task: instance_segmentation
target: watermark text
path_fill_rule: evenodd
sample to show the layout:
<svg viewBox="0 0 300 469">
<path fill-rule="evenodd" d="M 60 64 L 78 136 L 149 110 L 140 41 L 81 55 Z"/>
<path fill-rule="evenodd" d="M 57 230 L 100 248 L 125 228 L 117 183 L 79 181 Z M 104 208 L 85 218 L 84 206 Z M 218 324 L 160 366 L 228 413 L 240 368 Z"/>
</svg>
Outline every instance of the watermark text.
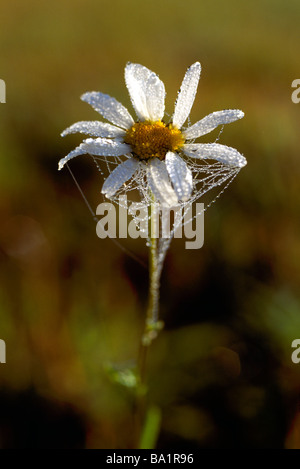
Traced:
<svg viewBox="0 0 300 469">
<path fill-rule="evenodd" d="M 132 202 L 128 203 L 126 195 L 119 196 L 119 207 L 117 215 L 116 206 L 112 203 L 107 202 L 99 204 L 95 213 L 100 217 L 96 227 L 97 236 L 102 239 L 109 238 L 125 238 L 129 237 L 133 239 L 142 238 L 160 238 L 167 239 L 171 237 L 186 239 L 185 246 L 188 249 L 199 249 L 203 246 L 204 240 L 204 203 L 178 205 L 172 208 L 155 204 L 150 207 L 146 204 L 141 202 Z"/>
<path fill-rule="evenodd" d="M 292 362 L 296 364 L 300 363 L 300 339 L 294 339 L 291 345 L 292 348 L 296 348 L 295 349 L 292 354 L 291 357 Z"/>
<path fill-rule="evenodd" d="M 2 79 L 0 79 L 0 103 L 6 103 L 6 84 L 4 80 Z"/>
<path fill-rule="evenodd" d="M 6 346 L 5 341 L 0 339 L 0 363 L 6 363 Z"/>
<path fill-rule="evenodd" d="M 294 79 L 292 83 L 292 88 L 297 88 L 292 92 L 291 99 L 293 103 L 298 104 L 300 101 L 300 79 Z"/>
</svg>

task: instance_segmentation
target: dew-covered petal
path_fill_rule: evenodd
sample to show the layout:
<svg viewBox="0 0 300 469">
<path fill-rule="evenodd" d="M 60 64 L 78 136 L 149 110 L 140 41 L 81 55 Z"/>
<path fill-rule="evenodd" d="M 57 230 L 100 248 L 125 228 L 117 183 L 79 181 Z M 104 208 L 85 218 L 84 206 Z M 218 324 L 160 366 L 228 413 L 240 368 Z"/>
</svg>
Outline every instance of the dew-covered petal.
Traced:
<svg viewBox="0 0 300 469">
<path fill-rule="evenodd" d="M 241 168 L 247 164 L 247 161 L 243 155 L 239 153 L 236 149 L 221 144 L 209 143 L 207 144 L 186 144 L 183 148 L 183 152 L 188 156 L 196 158 L 209 159 L 214 159 L 224 164 L 230 165 Z"/>
<path fill-rule="evenodd" d="M 131 178 L 139 166 L 139 161 L 136 159 L 131 157 L 122 163 L 117 166 L 108 177 L 103 184 L 101 192 L 109 198 L 113 196 L 117 191 L 125 182 Z"/>
<path fill-rule="evenodd" d="M 186 120 L 190 113 L 195 97 L 200 76 L 201 66 L 199 62 L 196 62 L 188 69 L 183 80 L 178 96 L 176 103 L 172 122 L 174 126 L 180 129 Z"/>
<path fill-rule="evenodd" d="M 183 134 L 187 139 L 194 139 L 209 133 L 220 125 L 231 123 L 235 121 L 244 117 L 244 113 L 240 110 L 223 110 L 221 111 L 213 112 L 202 119 L 184 131 Z"/>
<path fill-rule="evenodd" d="M 87 139 L 65 157 L 59 161 L 59 170 L 62 169 L 66 162 L 75 157 L 79 155 L 85 154 L 89 154 L 97 156 L 120 156 L 131 152 L 131 148 L 129 145 L 119 142 L 108 139 L 100 138 L 94 139 L 90 138 Z"/>
<path fill-rule="evenodd" d="M 115 126 L 110 124 L 97 121 L 82 121 L 73 124 L 62 132 L 61 135 L 63 137 L 69 134 L 76 133 L 81 133 L 86 134 L 97 137 L 108 138 L 121 138 L 125 135 L 125 131 Z"/>
<path fill-rule="evenodd" d="M 188 167 L 185 161 L 177 154 L 172 152 L 168 152 L 165 158 L 165 162 L 168 173 L 173 185 L 174 189 L 179 200 L 186 201 L 190 196 L 192 191 L 193 185 L 193 179 L 191 170 Z"/>
<path fill-rule="evenodd" d="M 169 177 L 165 163 L 159 159 L 155 158 L 149 162 L 147 170 L 147 177 L 150 188 L 156 199 L 161 202 L 162 205 L 174 206 L 178 203 L 178 199 L 174 190 L 171 185 Z"/>
<path fill-rule="evenodd" d="M 122 128 L 127 129 L 131 127 L 134 123 L 133 119 L 126 108 L 119 102 L 114 98 L 106 94 L 98 92 L 87 92 L 81 96 L 81 99 L 89 104 L 106 119 L 116 125 Z"/>
<path fill-rule="evenodd" d="M 164 117 L 165 103 L 165 88 L 163 83 L 156 74 L 147 68 L 141 65 L 132 63 L 128 63 L 125 69 L 125 80 L 131 99 L 134 108 L 139 119 L 143 121 L 146 120 L 155 121 L 160 120 Z"/>
</svg>

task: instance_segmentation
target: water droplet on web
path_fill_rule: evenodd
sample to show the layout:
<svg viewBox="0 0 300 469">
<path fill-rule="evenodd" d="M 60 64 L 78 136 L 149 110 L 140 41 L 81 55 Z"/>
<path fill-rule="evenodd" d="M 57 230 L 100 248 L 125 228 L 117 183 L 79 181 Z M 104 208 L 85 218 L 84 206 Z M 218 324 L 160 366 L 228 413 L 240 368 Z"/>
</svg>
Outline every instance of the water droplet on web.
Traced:
<svg viewBox="0 0 300 469">
<path fill-rule="evenodd" d="M 201 197 L 208 194 L 213 194 L 210 201 L 206 201 L 204 211 L 206 211 L 221 195 L 231 183 L 238 173 L 240 169 L 217 162 L 211 163 L 206 160 L 197 160 L 190 158 L 186 158 L 185 160 L 193 175 L 193 193 L 190 200 L 181 204 L 183 214 L 187 205 L 193 202 L 201 202 Z M 142 164 L 136 174 L 110 199 L 124 209 L 129 209 L 131 202 L 136 202 L 136 197 L 137 191 L 140 195 L 139 200 L 147 210 L 153 202 L 151 198 L 151 192 L 148 184 L 147 175 L 147 166 Z M 162 269 L 164 260 L 172 239 L 176 230 L 180 225 L 184 226 L 186 222 L 183 215 L 170 228 L 170 236 L 158 239 L 158 269 Z M 96 157 L 92 157 L 99 172 L 103 174 L 102 168 L 106 170 L 104 174 L 110 174 L 125 158 L 116 157 L 106 158 Z M 149 217 L 149 210 L 146 216 L 140 218 L 140 214 L 132 217 L 139 229 L 141 238 L 148 236 Z M 127 197 L 125 205 L 119 198 L 120 195 Z M 148 237 L 146 241 L 147 248 L 151 247 L 151 241 Z M 194 215 L 192 219 L 199 217 L 203 212 L 203 210 Z M 160 213 L 159 218 L 160 227 L 162 222 Z"/>
</svg>

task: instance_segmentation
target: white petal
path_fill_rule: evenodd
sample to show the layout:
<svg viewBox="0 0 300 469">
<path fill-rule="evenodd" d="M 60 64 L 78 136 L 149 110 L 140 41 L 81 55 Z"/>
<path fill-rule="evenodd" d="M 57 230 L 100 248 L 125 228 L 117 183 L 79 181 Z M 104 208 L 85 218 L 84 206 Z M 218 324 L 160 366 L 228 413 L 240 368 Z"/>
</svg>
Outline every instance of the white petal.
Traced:
<svg viewBox="0 0 300 469">
<path fill-rule="evenodd" d="M 120 138 L 124 136 L 125 132 L 124 130 L 107 123 L 103 123 L 98 121 L 82 121 L 74 124 L 64 130 L 61 134 L 63 137 L 69 134 L 80 132 L 79 133 L 87 134 L 93 136 L 107 138 Z"/>
<path fill-rule="evenodd" d="M 134 123 L 133 119 L 126 108 L 114 98 L 106 94 L 98 92 L 87 92 L 81 96 L 81 99 L 89 104 L 106 119 L 118 126 L 122 128 L 127 129 L 131 127 Z"/>
<path fill-rule="evenodd" d="M 244 117 L 244 113 L 239 110 L 223 110 L 221 111 L 213 112 L 202 119 L 187 129 L 183 132 L 184 136 L 188 139 L 192 139 L 197 138 L 210 132 L 220 125 L 231 123 L 235 121 Z"/>
<path fill-rule="evenodd" d="M 172 122 L 179 130 L 188 117 L 194 101 L 196 93 L 201 71 L 201 66 L 199 62 L 195 62 L 187 71 L 183 80 L 178 96 L 176 103 Z"/>
<path fill-rule="evenodd" d="M 190 196 L 192 191 L 193 185 L 193 180 L 192 173 L 183 159 L 176 153 L 168 152 L 166 156 L 165 161 L 166 167 L 174 188 L 174 189 L 179 200 L 186 201 Z"/>
<path fill-rule="evenodd" d="M 118 142 L 112 140 L 99 138 L 95 139 L 87 139 L 65 157 L 59 161 L 59 170 L 62 169 L 66 162 L 75 157 L 79 155 L 85 154 L 89 154 L 99 156 L 120 156 L 130 152 L 131 150 L 129 145 Z"/>
<path fill-rule="evenodd" d="M 113 196 L 116 192 L 125 182 L 131 178 L 137 169 L 139 165 L 139 161 L 134 158 L 129 158 L 124 162 L 118 165 L 105 181 L 102 188 L 101 192 L 109 198 Z"/>
<path fill-rule="evenodd" d="M 163 83 L 156 74 L 145 67 L 138 64 L 128 63 L 125 69 L 125 80 L 131 99 L 132 103 L 137 115 L 140 120 L 148 120 L 155 121 L 160 120 L 163 118 L 165 106 L 165 88 Z"/>
<path fill-rule="evenodd" d="M 149 162 L 147 169 L 147 177 L 150 188 L 156 199 L 161 202 L 161 204 L 170 206 L 174 206 L 178 203 L 178 199 L 171 185 L 165 163 L 159 159 L 155 158 Z"/>
<path fill-rule="evenodd" d="M 214 159 L 222 163 L 230 165 L 241 168 L 247 164 L 245 157 L 236 150 L 236 149 L 219 144 L 210 143 L 208 144 L 188 144 L 184 145 L 183 150 L 186 155 L 196 158 L 210 159 Z"/>
<path fill-rule="evenodd" d="M 58 169 L 61 170 L 67 162 L 71 159 L 75 157 L 87 153 L 79 146 L 72 151 L 65 157 L 61 159 L 60 160 L 58 164 Z"/>
</svg>

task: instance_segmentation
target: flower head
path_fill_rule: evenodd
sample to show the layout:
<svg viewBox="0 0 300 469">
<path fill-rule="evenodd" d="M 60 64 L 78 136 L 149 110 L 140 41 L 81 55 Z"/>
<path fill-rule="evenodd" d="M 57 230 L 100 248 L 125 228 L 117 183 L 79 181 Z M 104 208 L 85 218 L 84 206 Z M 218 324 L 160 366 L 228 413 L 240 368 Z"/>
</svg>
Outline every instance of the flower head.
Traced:
<svg viewBox="0 0 300 469">
<path fill-rule="evenodd" d="M 74 124 L 63 132 L 62 136 L 72 133 L 80 132 L 97 138 L 88 138 L 59 162 L 59 170 L 72 158 L 82 154 L 107 157 L 122 157 L 126 158 L 109 174 L 102 187 L 102 193 L 110 198 L 120 191 L 126 182 L 141 172 L 146 175 L 146 182 L 150 190 L 161 204 L 172 206 L 189 199 L 193 190 L 193 177 L 188 158 L 215 160 L 220 163 L 238 169 L 246 165 L 246 160 L 236 149 L 215 143 L 205 144 L 191 142 L 220 126 L 243 118 L 244 114 L 241 110 L 225 110 L 214 112 L 188 128 L 183 127 L 190 113 L 195 97 L 201 70 L 200 62 L 196 62 L 187 70 L 179 92 L 171 122 L 167 123 L 163 120 L 165 109 L 165 88 L 163 83 L 155 73 L 140 64 L 127 63 L 125 70 L 125 80 L 138 121 L 134 120 L 126 108 L 114 98 L 99 92 L 87 92 L 80 98 L 88 103 L 110 123 L 83 121 Z"/>
</svg>

